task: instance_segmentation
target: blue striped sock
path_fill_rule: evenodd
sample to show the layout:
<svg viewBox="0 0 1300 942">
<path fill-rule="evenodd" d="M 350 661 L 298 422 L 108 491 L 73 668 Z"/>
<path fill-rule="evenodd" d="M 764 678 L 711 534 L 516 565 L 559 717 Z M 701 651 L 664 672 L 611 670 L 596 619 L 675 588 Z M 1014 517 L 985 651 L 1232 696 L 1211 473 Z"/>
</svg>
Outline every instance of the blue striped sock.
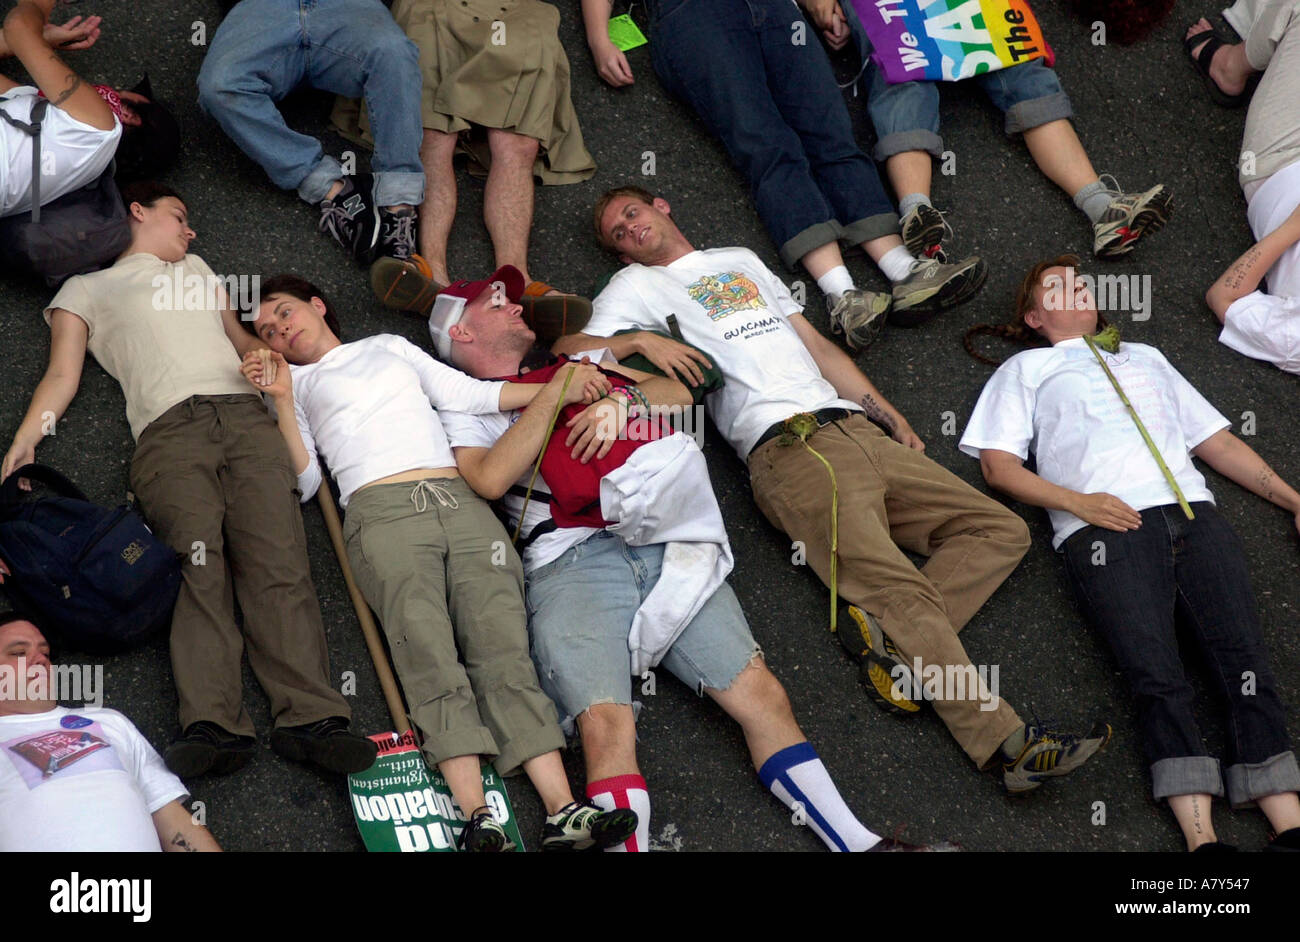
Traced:
<svg viewBox="0 0 1300 942">
<path fill-rule="evenodd" d="M 778 751 L 759 768 L 759 775 L 765 786 L 799 817 L 834 851 L 863 851 L 875 845 L 881 838 L 869 830 L 858 820 L 845 804 L 818 755 L 809 742 L 805 741 Z"/>
</svg>

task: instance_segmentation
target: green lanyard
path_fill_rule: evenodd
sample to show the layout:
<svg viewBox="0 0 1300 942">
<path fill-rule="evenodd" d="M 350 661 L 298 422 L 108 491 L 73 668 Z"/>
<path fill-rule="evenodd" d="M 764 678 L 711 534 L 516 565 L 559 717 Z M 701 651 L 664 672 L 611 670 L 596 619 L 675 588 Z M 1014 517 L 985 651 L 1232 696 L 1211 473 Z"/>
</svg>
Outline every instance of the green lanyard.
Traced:
<svg viewBox="0 0 1300 942">
<path fill-rule="evenodd" d="M 1195 519 L 1193 512 L 1183 493 L 1132 404 L 1124 392 L 1117 379 L 1105 362 L 1092 336 L 1085 335 L 1083 338 L 1103 369 L 1130 415 L 1147 446 L 1174 492 L 1181 508 L 1189 520 Z M 1118 350 L 1118 341 L 1116 337 L 1114 350 Z"/>
</svg>

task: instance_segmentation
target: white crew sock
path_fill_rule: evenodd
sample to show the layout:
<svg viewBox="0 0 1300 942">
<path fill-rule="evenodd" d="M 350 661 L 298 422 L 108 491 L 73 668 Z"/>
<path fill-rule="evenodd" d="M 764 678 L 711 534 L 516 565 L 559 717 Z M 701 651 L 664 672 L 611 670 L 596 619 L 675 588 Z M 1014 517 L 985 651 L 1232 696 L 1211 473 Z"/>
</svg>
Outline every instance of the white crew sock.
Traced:
<svg viewBox="0 0 1300 942">
<path fill-rule="evenodd" d="M 818 288 L 834 303 L 846 292 L 855 288 L 853 280 L 846 266 L 842 264 L 836 266 L 817 279 Z"/>
<path fill-rule="evenodd" d="M 892 283 L 897 283 L 905 279 L 910 272 L 916 260 L 905 246 L 899 245 L 886 253 L 877 263 L 879 268 Z"/>
</svg>

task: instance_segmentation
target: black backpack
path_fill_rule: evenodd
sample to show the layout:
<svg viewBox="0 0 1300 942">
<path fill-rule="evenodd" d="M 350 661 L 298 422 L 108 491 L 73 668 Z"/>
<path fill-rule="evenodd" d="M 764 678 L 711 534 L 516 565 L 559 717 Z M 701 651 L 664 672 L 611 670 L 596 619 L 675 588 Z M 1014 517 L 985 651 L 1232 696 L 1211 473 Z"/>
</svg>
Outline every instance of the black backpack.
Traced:
<svg viewBox="0 0 1300 942">
<path fill-rule="evenodd" d="M 111 165 L 96 181 L 40 206 L 41 158 L 41 127 L 49 102 L 42 97 L 32 108 L 30 124 L 14 118 L 0 108 L 0 118 L 31 135 L 33 152 L 32 213 L 0 218 L 0 264 L 13 270 L 40 275 L 50 287 L 56 287 L 70 276 L 95 271 L 112 261 L 128 247 L 131 237 L 127 213 L 114 180 Z"/>
<path fill-rule="evenodd" d="M 182 579 L 180 555 L 154 537 L 141 518 L 126 504 L 113 510 L 91 503 L 71 481 L 49 467 L 31 463 L 14 471 L 0 486 L 0 557 L 11 570 L 3 585 L 15 609 L 35 622 L 51 639 L 79 651 L 109 654 L 132 648 L 169 624 Z M 20 477 L 45 484 L 58 496 L 23 498 L 18 487 Z"/>
</svg>

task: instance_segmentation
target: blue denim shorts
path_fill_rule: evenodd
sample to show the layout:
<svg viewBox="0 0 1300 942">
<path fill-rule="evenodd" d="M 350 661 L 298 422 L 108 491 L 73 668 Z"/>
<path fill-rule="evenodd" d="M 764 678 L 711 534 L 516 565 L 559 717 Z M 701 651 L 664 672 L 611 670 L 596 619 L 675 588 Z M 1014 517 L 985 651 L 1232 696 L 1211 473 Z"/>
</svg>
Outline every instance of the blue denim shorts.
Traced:
<svg viewBox="0 0 1300 942">
<path fill-rule="evenodd" d="M 939 132 L 939 88 L 935 82 L 909 82 L 893 85 L 886 83 L 880 70 L 873 65 L 869 69 L 868 109 L 877 134 L 876 159 L 880 161 L 903 151 L 926 150 L 936 157 L 941 156 L 943 145 Z M 1004 113 L 1004 131 L 1011 136 L 1053 121 L 1072 117 L 1072 108 L 1055 72 L 1039 58 L 1026 63 L 980 75 L 968 80 L 982 87 L 995 106 Z"/>
<path fill-rule="evenodd" d="M 533 657 L 543 690 L 557 703 L 565 725 L 592 706 L 605 703 L 632 704 L 633 691 L 628 635 L 635 612 L 659 578 L 664 545 L 634 546 L 603 530 L 526 576 L 525 595 Z M 724 582 L 669 649 L 660 665 L 702 696 L 706 687 L 724 691 L 760 652 L 731 587 Z"/>
</svg>

